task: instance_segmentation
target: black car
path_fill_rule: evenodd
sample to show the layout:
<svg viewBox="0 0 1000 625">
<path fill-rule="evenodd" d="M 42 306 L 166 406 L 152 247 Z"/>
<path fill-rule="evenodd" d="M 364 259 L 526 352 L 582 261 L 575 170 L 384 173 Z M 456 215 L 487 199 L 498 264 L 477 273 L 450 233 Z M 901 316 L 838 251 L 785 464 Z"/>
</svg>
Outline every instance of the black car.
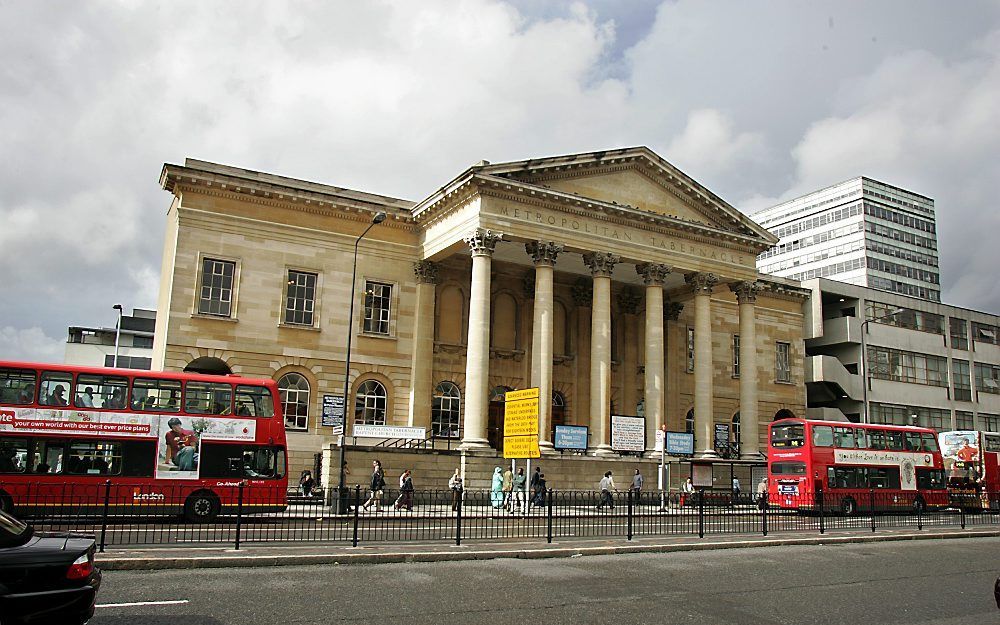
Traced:
<svg viewBox="0 0 1000 625">
<path fill-rule="evenodd" d="M 102 572 L 94 565 L 95 541 L 91 537 L 69 534 L 36 534 L 32 528 L 0 510 L 0 625 L 33 625 L 42 623 L 82 624 L 92 617 Z"/>
</svg>

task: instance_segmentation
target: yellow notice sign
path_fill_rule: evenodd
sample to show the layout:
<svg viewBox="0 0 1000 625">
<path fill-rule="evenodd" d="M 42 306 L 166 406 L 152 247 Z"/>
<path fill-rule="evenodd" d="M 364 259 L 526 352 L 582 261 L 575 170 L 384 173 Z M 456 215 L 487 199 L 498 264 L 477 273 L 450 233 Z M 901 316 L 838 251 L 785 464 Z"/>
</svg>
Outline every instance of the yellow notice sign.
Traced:
<svg viewBox="0 0 1000 625">
<path fill-rule="evenodd" d="M 504 438 L 504 458 L 522 459 L 527 458 L 540 458 L 540 453 L 537 436 L 514 436 Z"/>
<path fill-rule="evenodd" d="M 535 387 L 526 389 L 509 391 L 505 393 L 505 401 L 507 402 L 518 401 L 528 399 L 538 399 L 540 395 L 539 388 Z"/>
</svg>

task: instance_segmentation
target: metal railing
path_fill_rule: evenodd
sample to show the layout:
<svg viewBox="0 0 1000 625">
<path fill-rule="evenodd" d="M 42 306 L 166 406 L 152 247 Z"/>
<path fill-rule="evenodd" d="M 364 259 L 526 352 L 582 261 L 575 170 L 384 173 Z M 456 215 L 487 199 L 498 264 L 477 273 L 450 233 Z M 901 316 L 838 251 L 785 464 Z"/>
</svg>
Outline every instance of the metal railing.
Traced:
<svg viewBox="0 0 1000 625">
<path fill-rule="evenodd" d="M 191 486 L 134 486 L 107 481 L 84 486 L 58 485 L 19 485 L 15 489 L 0 483 L 0 503 L 41 531 L 93 532 L 102 551 L 110 545 L 221 543 L 239 547 L 247 543 L 320 542 L 363 544 L 386 542 L 446 542 L 514 540 L 556 540 L 574 538 L 632 538 L 661 536 L 758 535 L 797 532 L 827 533 L 842 530 L 917 529 L 1000 525 L 1000 492 L 949 497 L 943 490 L 937 498 L 907 496 L 875 489 L 789 494 L 773 497 L 708 490 L 665 494 L 658 491 L 625 491 L 603 494 L 596 491 L 493 492 L 489 491 L 421 490 L 403 494 L 395 489 L 373 493 L 359 486 L 344 491 L 348 513 L 335 514 L 336 488 L 291 500 L 271 489 L 235 483 L 192 492 Z"/>
</svg>

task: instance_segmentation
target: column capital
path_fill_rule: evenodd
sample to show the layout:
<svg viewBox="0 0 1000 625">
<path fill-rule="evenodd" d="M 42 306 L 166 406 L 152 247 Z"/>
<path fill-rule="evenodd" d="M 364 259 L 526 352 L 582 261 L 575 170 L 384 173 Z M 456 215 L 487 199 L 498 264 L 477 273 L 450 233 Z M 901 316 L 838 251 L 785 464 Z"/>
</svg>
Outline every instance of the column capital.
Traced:
<svg viewBox="0 0 1000 625">
<path fill-rule="evenodd" d="M 685 306 L 678 302 L 670 301 L 664 302 L 664 319 L 670 321 L 677 321 L 681 312 Z"/>
<path fill-rule="evenodd" d="M 635 266 L 637 274 L 642 277 L 643 281 L 646 286 L 662 286 L 671 270 L 669 266 L 664 264 L 646 263 L 642 263 Z"/>
<path fill-rule="evenodd" d="M 439 280 L 439 265 L 431 261 L 418 261 L 413 263 L 413 268 L 415 277 L 418 284 L 437 284 Z"/>
<path fill-rule="evenodd" d="M 631 287 L 627 287 L 618 294 L 618 302 L 620 311 L 625 314 L 630 314 L 634 315 L 638 313 L 639 305 L 641 301 L 641 297 L 637 291 Z"/>
<path fill-rule="evenodd" d="M 525 244 L 525 252 L 531 256 L 535 266 L 551 266 L 555 265 L 558 254 L 563 251 L 564 245 L 549 241 L 532 241 Z"/>
<path fill-rule="evenodd" d="M 592 305 L 593 291 L 593 286 L 592 281 L 584 277 L 579 277 L 571 287 L 572 295 L 575 304 L 579 307 L 589 307 Z"/>
<path fill-rule="evenodd" d="M 481 228 L 477 228 L 464 237 L 464 242 L 469 246 L 473 256 L 492 256 L 495 250 L 496 243 L 502 240 L 504 236 L 502 232 Z"/>
<path fill-rule="evenodd" d="M 756 281 L 741 281 L 729 285 L 731 291 L 736 294 L 738 303 L 741 304 L 747 303 L 752 304 L 756 302 L 757 296 L 762 289 L 760 283 Z"/>
<path fill-rule="evenodd" d="M 593 277 L 611 277 L 615 266 L 620 260 L 620 256 L 612 253 L 604 252 L 590 252 L 583 255 L 583 261 L 590 269 Z"/>
<path fill-rule="evenodd" d="M 711 295 L 714 287 L 719 281 L 718 277 L 714 273 L 702 272 L 694 272 L 685 275 L 685 281 L 696 295 Z"/>
</svg>

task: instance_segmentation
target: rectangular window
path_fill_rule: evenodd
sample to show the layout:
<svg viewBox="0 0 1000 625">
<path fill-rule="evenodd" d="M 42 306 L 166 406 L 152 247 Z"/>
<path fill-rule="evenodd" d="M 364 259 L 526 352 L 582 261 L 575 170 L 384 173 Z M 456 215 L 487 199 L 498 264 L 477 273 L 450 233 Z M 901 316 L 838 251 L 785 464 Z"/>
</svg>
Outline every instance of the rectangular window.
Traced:
<svg viewBox="0 0 1000 625">
<path fill-rule="evenodd" d="M 288 324 L 309 326 L 313 326 L 314 322 L 315 301 L 317 278 L 317 274 L 293 270 L 288 270 L 284 317 L 284 322 Z"/>
<path fill-rule="evenodd" d="M 74 401 L 74 405 L 79 408 L 94 408 L 121 409 L 125 408 L 125 401 L 128 391 L 128 378 L 116 376 L 103 376 L 84 374 L 80 374 L 77 378 L 76 392 Z"/>
<path fill-rule="evenodd" d="M 740 336 L 736 333 L 733 337 L 732 347 L 733 377 L 737 379 L 740 375 L 740 362 L 739 358 L 740 346 Z"/>
<path fill-rule="evenodd" d="M 775 376 L 777 382 L 791 382 L 790 361 L 790 343 L 778 342 L 775 345 Z"/>
<path fill-rule="evenodd" d="M 694 328 L 690 327 L 687 327 L 686 352 L 686 373 L 693 373 L 694 369 L 694 356 L 695 352 L 694 343 Z"/>
<path fill-rule="evenodd" d="M 236 412 L 237 416 L 251 416 L 261 418 L 266 418 L 274 416 L 274 409 L 272 397 L 270 391 L 265 387 L 242 385 L 237 385 L 236 390 Z"/>
<path fill-rule="evenodd" d="M 365 286 L 364 332 L 368 333 L 388 335 L 390 331 L 390 320 L 392 285 L 378 282 L 366 281 Z"/>
<path fill-rule="evenodd" d="M 998 344 L 998 335 L 1000 335 L 1000 329 L 996 326 L 974 322 L 972 323 L 973 333 L 973 340 L 982 343 Z"/>
<path fill-rule="evenodd" d="M 1000 394 L 1000 366 L 980 363 L 975 363 L 975 382 L 977 390 L 981 392 L 995 394 Z"/>
<path fill-rule="evenodd" d="M 952 359 L 952 373 L 954 393 L 954 399 L 960 401 L 972 401 L 969 361 L 964 360 Z"/>
<path fill-rule="evenodd" d="M 76 440 L 70 442 L 67 446 L 67 458 L 63 465 L 63 472 L 78 475 L 117 475 L 121 472 L 122 460 L 122 446 L 121 442 L 87 441 Z"/>
<path fill-rule="evenodd" d="M 133 336 L 132 347 L 137 348 L 151 349 L 153 346 L 153 337 L 139 336 Z"/>
<path fill-rule="evenodd" d="M 228 384 L 196 382 L 187 382 L 185 386 L 185 411 L 194 414 L 228 415 L 232 413 L 232 389 Z"/>
<path fill-rule="evenodd" d="M 869 347 L 866 359 L 869 364 L 869 373 L 873 378 L 935 386 L 948 387 L 947 358 L 909 352 L 883 347 Z"/>
<path fill-rule="evenodd" d="M 849 427 L 836 427 L 834 431 L 835 442 L 835 446 L 839 448 L 856 448 L 855 440 L 854 429 Z"/>
<path fill-rule="evenodd" d="M 198 310 L 199 314 L 227 317 L 231 317 L 236 264 L 235 262 L 205 258 L 203 262 L 201 284 Z"/>
<path fill-rule="evenodd" d="M 24 473 L 28 472 L 29 463 L 28 444 L 26 438 L 12 438 L 0 440 L 0 474 L 7 473 Z"/>
<path fill-rule="evenodd" d="M 964 411 L 956 411 L 956 429 L 961 430 L 974 430 L 974 416 L 972 412 Z"/>
<path fill-rule="evenodd" d="M 133 383 L 133 387 L 130 406 L 133 410 L 159 412 L 180 412 L 181 382 L 176 380 L 150 379 L 136 378 Z"/>
<path fill-rule="evenodd" d="M 834 439 L 833 428 L 829 426 L 813 426 L 812 431 L 813 445 L 819 447 L 832 447 L 834 444 Z"/>
<path fill-rule="evenodd" d="M 966 320 L 952 317 L 949 321 L 951 344 L 952 349 L 968 350 L 968 324 Z"/>
<path fill-rule="evenodd" d="M 201 476 L 211 478 L 237 478 L 276 479 L 284 476 L 285 472 L 284 451 L 275 447 L 246 446 L 208 442 L 202 444 Z"/>
<path fill-rule="evenodd" d="M 115 357 L 113 354 L 105 355 L 105 367 L 111 368 L 113 367 L 126 369 L 151 370 L 152 359 L 148 357 L 140 357 L 119 355 L 117 359 L 117 367 L 115 364 Z"/>
<path fill-rule="evenodd" d="M 71 395 L 72 377 L 70 373 L 46 371 L 42 375 L 39 396 L 39 404 L 51 406 L 67 406 Z"/>
<path fill-rule="evenodd" d="M 28 369 L 0 368 L 0 405 L 26 405 L 34 402 L 35 390 L 37 380 L 35 371 Z"/>
<path fill-rule="evenodd" d="M 884 430 L 869 430 L 869 447 L 872 449 L 881 450 L 886 449 L 886 434 Z"/>
<path fill-rule="evenodd" d="M 804 445 L 805 438 L 804 433 L 804 426 L 800 424 L 773 426 L 771 430 L 771 447 L 800 447 Z"/>
<path fill-rule="evenodd" d="M 1000 432 L 1000 415 L 985 413 L 980 413 L 979 416 L 981 426 L 984 431 L 993 432 Z"/>
</svg>

